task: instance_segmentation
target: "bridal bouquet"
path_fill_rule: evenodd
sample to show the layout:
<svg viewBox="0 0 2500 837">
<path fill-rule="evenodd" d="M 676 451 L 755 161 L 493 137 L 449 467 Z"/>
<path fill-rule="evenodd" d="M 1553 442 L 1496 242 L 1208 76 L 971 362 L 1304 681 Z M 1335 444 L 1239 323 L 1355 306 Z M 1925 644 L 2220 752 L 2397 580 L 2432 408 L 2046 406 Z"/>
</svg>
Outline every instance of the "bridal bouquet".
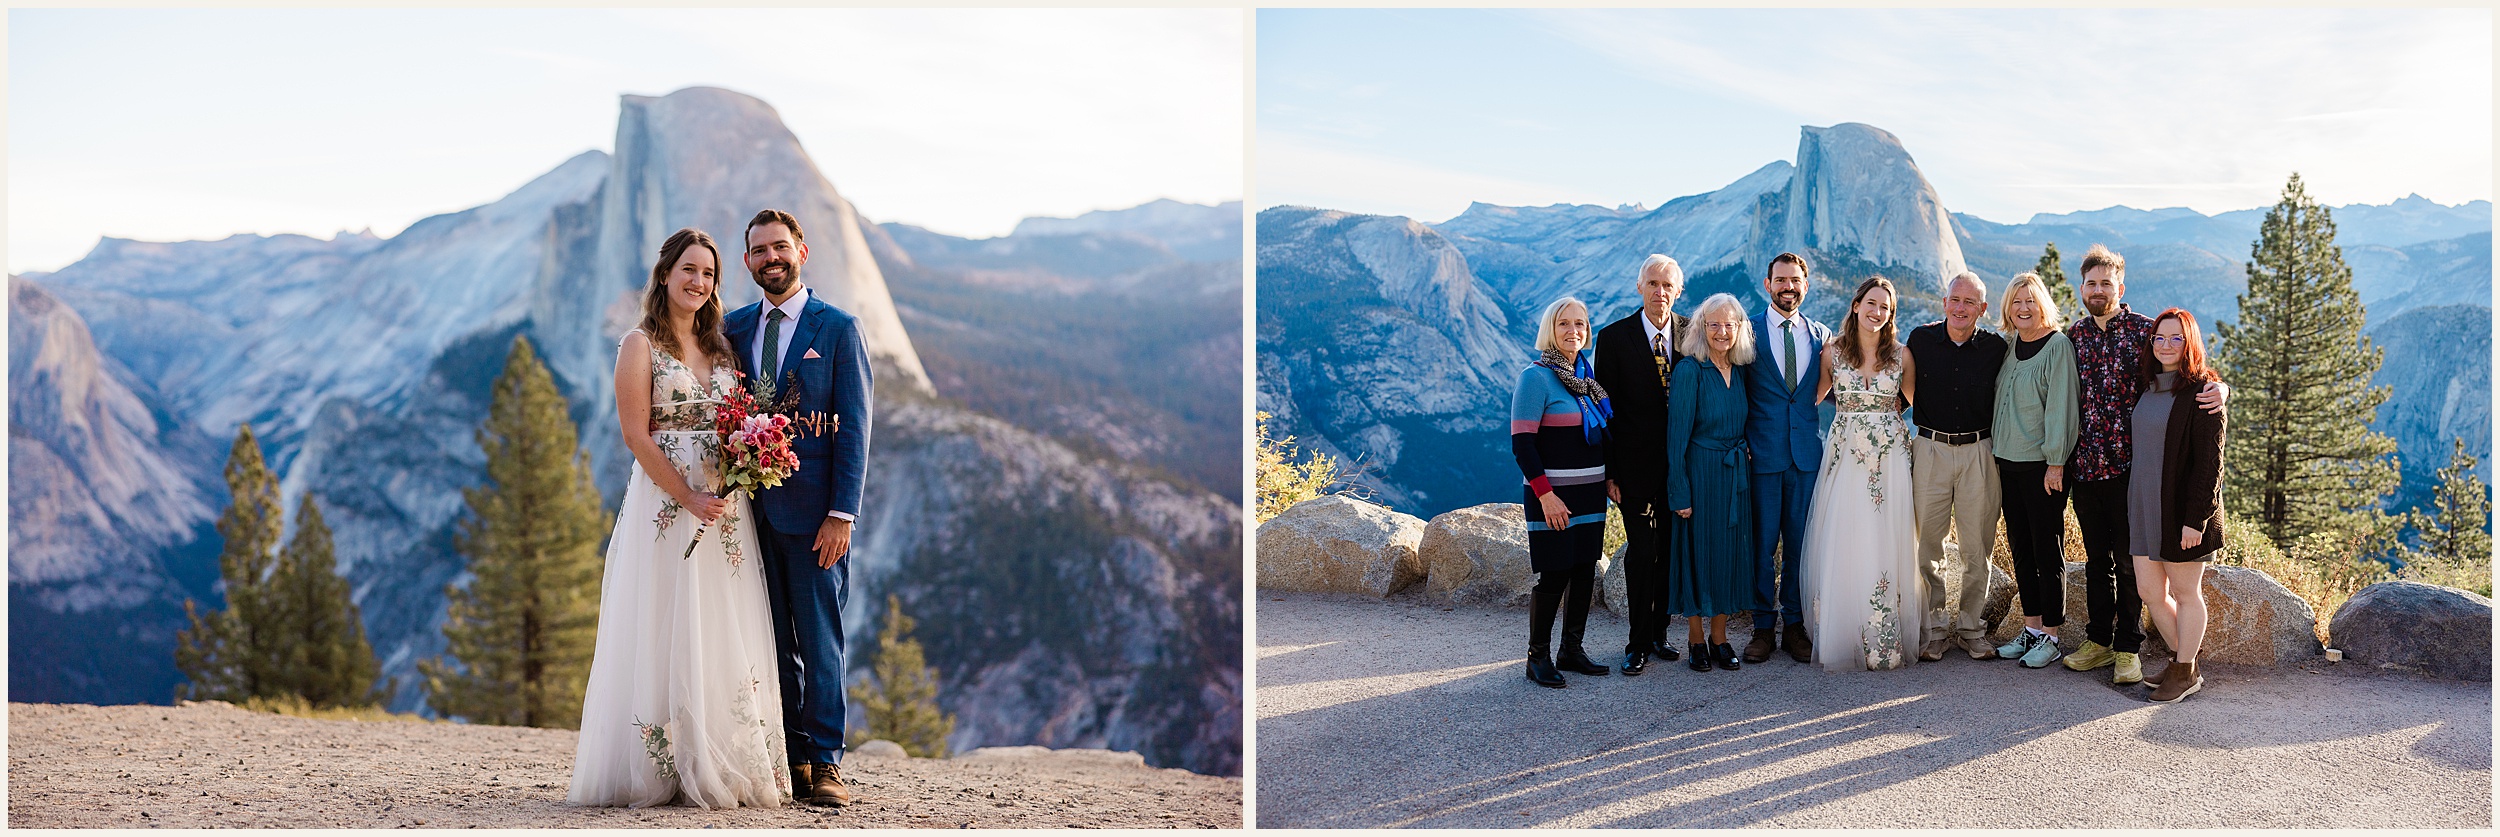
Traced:
<svg viewBox="0 0 2500 837">
<path fill-rule="evenodd" d="M 790 420 L 788 416 L 764 411 L 753 396 L 741 388 L 730 388 L 716 411 L 715 420 L 724 486 L 730 490 L 723 499 L 734 499 L 736 493 L 776 487 L 799 467 L 799 461 L 791 445 Z M 703 536 L 703 526 L 699 525 L 683 556 L 689 558 Z"/>
</svg>

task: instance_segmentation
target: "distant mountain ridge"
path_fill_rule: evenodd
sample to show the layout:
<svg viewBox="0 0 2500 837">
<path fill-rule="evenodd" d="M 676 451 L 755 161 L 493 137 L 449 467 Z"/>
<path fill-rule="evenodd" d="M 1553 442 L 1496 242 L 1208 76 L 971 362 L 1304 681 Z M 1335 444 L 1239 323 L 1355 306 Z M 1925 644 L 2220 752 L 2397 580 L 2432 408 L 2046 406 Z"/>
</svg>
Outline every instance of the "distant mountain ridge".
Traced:
<svg viewBox="0 0 2500 837">
<path fill-rule="evenodd" d="M 2000 292 L 2009 276 L 2034 268 L 2047 242 L 2057 242 L 2071 278 L 2090 243 L 2107 243 L 2129 259 L 2127 303 L 2142 312 L 2180 304 L 2212 320 L 2232 320 L 2263 207 L 2208 216 L 2182 208 L 2041 214 L 2022 224 L 2001 224 L 1950 211 L 1894 136 L 1870 125 L 1803 127 L 1795 162 L 1773 161 L 1719 190 L 1676 198 L 1653 210 L 1577 205 L 1510 207 L 1479 203 L 1440 224 L 1295 206 L 1269 207 L 1258 214 L 1257 408 L 1275 416 L 1270 433 L 1367 465 L 1385 501 L 1424 515 L 1475 503 L 1515 501 L 1517 480 L 1497 425 L 1545 304 L 1567 293 L 1588 301 L 1600 326 L 1633 312 L 1636 267 L 1652 252 L 1674 256 L 1687 272 L 1681 312 L 1713 293 L 1731 293 L 1759 313 L 1761 277 L 1771 254 L 1804 253 L 1815 270 L 1803 308 L 1837 328 L 1850 287 L 1868 275 L 1885 274 L 1900 286 L 1899 318 L 1910 325 L 1934 320 L 1943 279 L 1967 266 Z M 2374 325 L 2425 307 L 2491 305 L 2490 202 L 2448 207 L 2411 195 L 2390 205 L 2337 207 L 2338 236 Z M 2489 404 L 2446 394 L 2489 390 L 2486 356 L 2468 353 L 2431 371 L 2422 352 L 2391 350 L 2381 380 L 2402 383 L 2380 422 L 2398 437 L 2411 475 L 2418 452 L 2447 444 L 2426 434 L 2464 431 L 2472 450 L 2489 459 L 2488 435 L 2470 431 L 2488 420 Z M 2422 400 L 2437 396 L 2440 421 L 2421 421 Z M 2437 322 L 2459 322 L 2470 315 L 2451 312 Z"/>
<path fill-rule="evenodd" d="M 216 537 L 197 530 L 225 501 L 218 471 L 237 424 L 251 421 L 268 451 L 290 511 L 307 491 L 318 496 L 386 676 L 401 680 L 397 710 L 419 708 L 413 663 L 442 651 L 443 586 L 466 581 L 450 535 L 484 461 L 473 436 L 513 337 L 530 337 L 566 392 L 601 490 L 616 497 L 628 468 L 608 387 L 618 335 L 632 325 L 657 242 L 682 225 L 712 231 L 732 261 L 747 217 L 769 205 L 800 216 L 812 254 L 803 276 L 811 290 L 859 317 L 876 367 L 878 412 L 846 630 L 857 649 L 869 649 L 885 592 L 898 593 L 931 642 L 945 707 L 959 716 L 955 747 L 1028 743 L 1137 749 L 1153 763 L 1215 773 L 1239 772 L 1239 504 L 1219 494 L 965 410 L 932 383 L 893 300 L 879 259 L 912 257 L 839 195 L 767 104 L 731 91 L 693 87 L 660 97 L 621 97 L 615 153 L 583 152 L 495 203 L 422 220 L 393 238 L 253 236 L 161 244 L 110 240 L 64 270 L 13 279 L 11 402 L 11 694 L 17 700 L 162 702 L 172 699 L 171 635 L 184 595 L 216 608 Z M 116 501 L 149 526 L 131 530 L 74 510 L 81 494 L 110 498 L 133 479 L 174 493 Z M 1060 594 L 968 599 L 945 581 L 967 576 Z M 759 296 L 740 268 L 724 269 L 721 295 L 733 307 Z M 20 338 L 72 347 L 91 330 L 93 351 L 44 354 L 14 345 Z M 114 460 L 127 449 L 159 450 L 167 464 Z M 995 512 L 1012 521 L 961 520 Z"/>
</svg>

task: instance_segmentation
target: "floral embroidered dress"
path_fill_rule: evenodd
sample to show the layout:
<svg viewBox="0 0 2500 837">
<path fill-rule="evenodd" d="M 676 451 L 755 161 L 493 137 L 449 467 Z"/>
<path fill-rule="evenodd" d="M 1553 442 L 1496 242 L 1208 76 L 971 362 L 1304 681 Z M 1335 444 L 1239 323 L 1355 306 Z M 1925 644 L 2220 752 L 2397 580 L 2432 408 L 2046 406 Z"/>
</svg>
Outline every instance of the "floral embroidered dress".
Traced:
<svg viewBox="0 0 2500 837">
<path fill-rule="evenodd" d="M 1912 662 L 1921 633 L 1921 575 L 1916 568 L 1916 536 L 1908 429 L 1898 406 L 1902 372 L 1897 364 L 1869 377 L 1846 365 L 1833 368 L 1836 412 L 1810 509 L 1803 561 L 1806 626 L 1811 633 L 1814 661 L 1831 671 L 1897 669 Z"/>
<path fill-rule="evenodd" d="M 774 646 L 763 574 L 756 563 L 755 530 L 746 499 L 735 500 L 687 554 L 700 522 L 652 481 L 636 461 L 607 551 L 594 658 L 585 695 L 569 801 L 575 805 L 640 807 L 676 803 L 708 808 L 779 807 L 790 797 Z M 716 367 L 708 380 L 655 346 L 652 353 L 651 423 L 654 440 L 692 487 L 719 493 L 720 463 L 713 414 L 723 392 L 739 383 L 726 365 Z"/>
</svg>

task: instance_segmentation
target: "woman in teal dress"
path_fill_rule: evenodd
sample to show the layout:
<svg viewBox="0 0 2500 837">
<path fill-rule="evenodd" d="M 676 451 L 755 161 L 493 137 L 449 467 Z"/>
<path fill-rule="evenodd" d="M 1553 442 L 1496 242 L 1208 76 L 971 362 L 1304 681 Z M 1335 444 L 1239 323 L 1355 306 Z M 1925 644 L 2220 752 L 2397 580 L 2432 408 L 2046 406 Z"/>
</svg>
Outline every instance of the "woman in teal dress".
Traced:
<svg viewBox="0 0 2500 837">
<path fill-rule="evenodd" d="M 1687 617 L 1690 667 L 1696 672 L 1741 667 L 1726 637 L 1727 616 L 1751 605 L 1754 583 L 1751 509 L 1748 499 L 1749 452 L 1743 437 L 1748 398 L 1735 368 L 1753 361 L 1753 336 L 1741 305 L 1731 294 L 1708 297 L 1697 309 L 1683 338 L 1684 357 L 1672 371 L 1668 419 L 1669 465 L 1667 506 L 1686 522 L 1674 528 L 1667 571 L 1669 608 Z M 1708 621 L 1708 645 L 1704 643 L 1703 622 Z"/>
</svg>

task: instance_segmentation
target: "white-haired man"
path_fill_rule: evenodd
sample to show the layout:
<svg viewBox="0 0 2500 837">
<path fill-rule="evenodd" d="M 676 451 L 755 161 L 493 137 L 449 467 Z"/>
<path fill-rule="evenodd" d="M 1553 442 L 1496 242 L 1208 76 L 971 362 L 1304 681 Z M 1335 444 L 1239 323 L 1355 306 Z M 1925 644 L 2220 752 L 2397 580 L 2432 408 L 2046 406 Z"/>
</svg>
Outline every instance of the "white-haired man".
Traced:
<svg viewBox="0 0 2500 837">
<path fill-rule="evenodd" d="M 1668 459 L 1666 429 L 1669 370 L 1680 356 L 1675 348 L 1688 326 L 1688 319 L 1671 311 L 1685 284 L 1679 264 L 1669 256 L 1652 254 L 1634 276 L 1642 308 L 1602 328 L 1595 342 L 1594 378 L 1611 396 L 1614 416 L 1605 455 L 1609 494 L 1623 512 L 1627 538 L 1624 561 L 1629 633 L 1621 665 L 1624 675 L 1635 676 L 1644 671 L 1648 656 L 1674 662 L 1680 656 L 1665 639 L 1668 622 L 1664 569 L 1666 534 L 1674 519 L 1663 506 Z"/>
</svg>

